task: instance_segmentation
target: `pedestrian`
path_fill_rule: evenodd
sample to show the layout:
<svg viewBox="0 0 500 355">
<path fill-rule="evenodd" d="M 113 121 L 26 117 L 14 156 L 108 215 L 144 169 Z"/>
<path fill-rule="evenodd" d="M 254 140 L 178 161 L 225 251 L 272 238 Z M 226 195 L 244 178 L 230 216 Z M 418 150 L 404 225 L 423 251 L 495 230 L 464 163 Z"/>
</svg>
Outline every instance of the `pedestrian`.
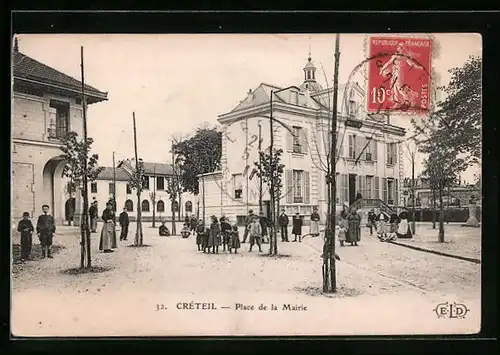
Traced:
<svg viewBox="0 0 500 355">
<path fill-rule="evenodd" d="M 230 244 L 231 234 L 232 228 L 230 223 L 229 222 L 227 217 L 224 216 L 220 218 L 220 222 L 222 238 L 223 251 L 226 251 L 226 246 L 229 251 L 230 251 Z"/>
<path fill-rule="evenodd" d="M 349 214 L 348 207 L 344 204 L 342 207 L 342 209 L 340 213 L 340 217 L 344 219 L 348 219 L 347 218 Z"/>
<path fill-rule="evenodd" d="M 185 224 L 189 225 L 190 221 L 189 216 L 186 215 L 184 220 L 184 224 Z"/>
<path fill-rule="evenodd" d="M 314 207 L 313 208 L 313 212 L 310 217 L 311 221 L 310 230 L 310 234 L 314 237 L 319 236 L 319 226 L 320 216 L 318 212 L 318 207 L 316 206 Z"/>
<path fill-rule="evenodd" d="M 378 222 L 377 229 L 377 237 L 378 237 L 380 241 L 384 241 L 387 237 L 388 230 L 387 227 L 387 223 L 389 220 L 386 214 L 381 211 L 380 212 L 377 217 L 377 224 Z"/>
<path fill-rule="evenodd" d="M 240 247 L 241 246 L 239 236 L 238 226 L 235 223 L 232 227 L 230 243 L 229 248 L 229 252 L 231 253 L 233 248 L 235 251 L 236 254 L 237 252 L 237 251 Z"/>
<path fill-rule="evenodd" d="M 196 227 L 196 243 L 198 248 L 198 252 L 202 250 L 204 234 L 205 234 L 205 225 L 203 220 L 201 219 L 200 218 Z"/>
<path fill-rule="evenodd" d="M 184 239 L 189 237 L 190 235 L 190 230 L 189 223 L 184 223 L 183 229 L 181 231 L 181 235 L 183 239 L 184 237 Z"/>
<path fill-rule="evenodd" d="M 293 236 L 294 234 L 294 238 L 293 242 L 297 242 L 297 237 L 299 238 L 299 242 L 301 242 L 302 229 L 303 221 L 299 213 L 298 212 L 293 216 L 292 221 L 292 226 L 293 224 L 292 232 Z"/>
<path fill-rule="evenodd" d="M 396 238 L 396 234 L 398 230 L 399 219 L 398 215 L 395 212 L 391 213 L 391 214 L 389 222 L 390 224 L 389 236 L 391 240 L 395 239 Z"/>
<path fill-rule="evenodd" d="M 163 220 L 159 228 L 159 236 L 166 237 L 170 236 L 170 233 L 168 227 L 164 224 L 167 223 Z"/>
<path fill-rule="evenodd" d="M 356 202 L 362 199 L 362 194 L 358 191 L 356 195 L 355 200 Z"/>
<path fill-rule="evenodd" d="M 281 238 L 282 242 L 289 242 L 288 235 L 288 229 L 289 219 L 285 212 L 285 208 L 282 208 L 282 212 L 278 219 L 281 231 Z"/>
<path fill-rule="evenodd" d="M 259 214 L 259 224 L 260 222 L 262 232 L 261 237 L 261 242 L 264 243 L 268 243 L 268 220 L 265 216 L 263 211 L 262 210 Z"/>
<path fill-rule="evenodd" d="M 262 252 L 261 245 L 262 228 L 258 216 L 254 216 L 252 223 L 250 223 L 249 227 L 250 245 L 249 252 L 251 252 L 254 244 L 258 244 L 257 245 L 259 249 L 259 252 Z"/>
<path fill-rule="evenodd" d="M 406 211 L 402 211 L 399 216 L 400 220 L 398 227 L 397 234 L 396 232 L 397 238 L 412 238 L 412 233 L 409 226 L 408 219 L 408 214 Z"/>
<path fill-rule="evenodd" d="M 248 232 L 249 227 L 253 220 L 254 215 L 253 210 L 250 209 L 249 212 L 248 216 L 246 217 L 245 224 L 245 229 L 242 243 L 245 243 L 247 239 L 249 231 Z"/>
<path fill-rule="evenodd" d="M 29 260 L 32 248 L 32 235 L 34 231 L 33 225 L 31 221 L 29 212 L 23 212 L 23 219 L 19 222 L 18 226 L 17 231 L 21 233 L 20 239 L 21 249 L 21 261 Z"/>
<path fill-rule="evenodd" d="M 102 215 L 103 225 L 100 238 L 99 249 L 107 253 L 113 252 L 113 248 L 117 248 L 116 233 L 116 217 L 115 213 L 113 209 L 113 203 L 110 201 L 108 201 Z"/>
<path fill-rule="evenodd" d="M 48 212 L 50 208 L 45 203 L 42 207 L 43 214 L 39 216 L 37 223 L 36 229 L 42 249 L 42 258 L 48 257 L 49 258 L 54 258 L 51 254 L 51 248 L 53 240 L 53 235 L 56 230 L 54 218 Z"/>
<path fill-rule="evenodd" d="M 122 212 L 119 217 L 119 223 L 121 228 L 120 239 L 121 240 L 127 240 L 128 235 L 129 221 L 128 211 L 126 207 L 124 207 Z"/>
<path fill-rule="evenodd" d="M 374 228 L 376 232 L 377 227 L 376 226 L 376 215 L 373 208 L 368 213 L 367 220 L 368 218 L 368 224 L 370 231 L 370 236 L 374 235 L 373 234 L 373 230 Z"/>
<path fill-rule="evenodd" d="M 202 244 L 203 252 L 206 253 L 207 251 L 210 252 L 209 244 L 210 234 L 210 226 L 206 226 L 205 229 L 205 231 L 203 235 Z"/>
<path fill-rule="evenodd" d="M 340 244 L 340 246 L 343 246 L 345 241 L 346 241 L 347 225 L 347 221 L 343 219 L 342 219 L 337 222 L 338 230 L 338 237 Z"/>
<path fill-rule="evenodd" d="M 210 253 L 210 248 L 212 248 L 212 253 L 218 253 L 219 246 L 222 244 L 221 241 L 221 229 L 220 225 L 216 216 L 212 216 L 212 222 L 210 226 L 210 230 L 208 242 L 208 248 Z"/>
<path fill-rule="evenodd" d="M 193 233 L 194 232 L 196 231 L 198 222 L 196 217 L 193 213 L 191 216 L 190 223 L 190 229 Z"/>
<path fill-rule="evenodd" d="M 353 207 L 347 219 L 348 223 L 348 230 L 346 238 L 346 242 L 348 242 L 352 245 L 357 246 L 359 241 L 360 241 L 360 228 L 361 218 L 354 207 Z"/>
<path fill-rule="evenodd" d="M 94 200 L 91 205 L 89 209 L 89 216 L 91 224 L 91 233 L 95 233 L 97 232 L 98 214 L 97 201 Z"/>
</svg>

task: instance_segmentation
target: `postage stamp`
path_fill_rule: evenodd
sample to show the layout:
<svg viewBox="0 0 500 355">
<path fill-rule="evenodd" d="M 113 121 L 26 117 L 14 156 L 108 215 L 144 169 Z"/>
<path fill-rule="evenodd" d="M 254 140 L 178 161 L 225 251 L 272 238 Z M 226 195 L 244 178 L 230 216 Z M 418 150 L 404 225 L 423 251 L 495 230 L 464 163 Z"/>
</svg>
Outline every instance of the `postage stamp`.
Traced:
<svg viewBox="0 0 500 355">
<path fill-rule="evenodd" d="M 369 56 L 374 59 L 369 61 L 367 107 L 368 112 L 390 111 L 395 112 L 407 112 L 413 114 L 425 114 L 429 112 L 431 75 L 430 74 L 431 63 L 432 41 L 428 38 L 388 37 L 369 37 Z"/>
</svg>

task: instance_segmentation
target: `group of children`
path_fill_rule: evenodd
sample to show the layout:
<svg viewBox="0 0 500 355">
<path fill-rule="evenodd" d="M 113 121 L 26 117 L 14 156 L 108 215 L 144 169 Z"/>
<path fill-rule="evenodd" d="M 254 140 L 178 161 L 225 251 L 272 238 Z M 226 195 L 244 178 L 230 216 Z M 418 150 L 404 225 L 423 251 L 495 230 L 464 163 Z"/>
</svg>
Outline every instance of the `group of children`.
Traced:
<svg viewBox="0 0 500 355">
<path fill-rule="evenodd" d="M 40 215 L 37 222 L 36 230 L 42 250 L 42 258 L 53 258 L 51 251 L 53 236 L 56 230 L 54 219 L 48 212 L 49 210 L 49 205 L 43 205 L 42 208 L 43 214 Z M 27 212 L 23 212 L 23 219 L 19 222 L 17 230 L 21 235 L 21 261 L 25 261 L 31 259 L 32 243 L 32 236 L 35 230 L 35 229 L 30 219 L 30 214 Z"/>
</svg>

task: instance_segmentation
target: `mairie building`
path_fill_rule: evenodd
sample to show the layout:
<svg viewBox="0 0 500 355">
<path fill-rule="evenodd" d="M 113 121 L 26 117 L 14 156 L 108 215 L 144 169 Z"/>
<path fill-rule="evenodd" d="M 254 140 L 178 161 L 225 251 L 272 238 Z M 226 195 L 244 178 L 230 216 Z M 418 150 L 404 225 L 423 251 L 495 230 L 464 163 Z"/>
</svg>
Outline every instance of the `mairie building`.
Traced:
<svg viewBox="0 0 500 355">
<path fill-rule="evenodd" d="M 259 201 L 262 194 L 262 209 L 265 214 L 269 211 L 269 190 L 265 182 L 261 190 L 259 179 L 254 173 L 255 164 L 259 158 L 258 150 L 269 151 L 270 139 L 270 113 L 272 109 L 273 125 L 272 135 L 274 148 L 283 150 L 281 163 L 285 165 L 282 181 L 283 185 L 280 197 L 280 206 L 284 207 L 288 215 L 298 213 L 303 216 L 306 224 L 313 207 L 317 205 L 323 224 L 326 218 L 328 190 L 326 180 L 327 154 L 330 150 L 333 88 L 324 89 L 316 80 L 316 69 L 310 56 L 304 68 L 304 81 L 297 86 L 293 85 L 284 88 L 262 83 L 252 90 L 229 112 L 220 115 L 217 120 L 222 127 L 222 154 L 220 171 L 200 175 L 200 205 L 205 207 L 205 218 L 223 213 L 234 222 L 242 222 L 250 209 L 257 213 L 259 209 Z M 401 204 L 400 193 L 404 176 L 402 141 L 406 133 L 404 128 L 391 124 L 389 115 L 368 115 L 365 109 L 365 92 L 357 82 L 339 84 L 337 129 L 336 200 L 337 210 L 344 205 L 351 206 L 360 192 L 364 203 L 358 206 L 365 212 L 373 206 L 390 210 Z"/>
</svg>

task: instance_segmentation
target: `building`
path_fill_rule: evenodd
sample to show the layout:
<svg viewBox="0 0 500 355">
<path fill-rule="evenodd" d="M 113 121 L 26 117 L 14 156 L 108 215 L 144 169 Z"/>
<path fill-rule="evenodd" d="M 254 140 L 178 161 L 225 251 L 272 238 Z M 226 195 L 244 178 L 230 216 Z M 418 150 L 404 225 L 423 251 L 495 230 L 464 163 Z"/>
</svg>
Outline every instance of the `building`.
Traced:
<svg viewBox="0 0 500 355">
<path fill-rule="evenodd" d="M 152 220 L 153 216 L 153 209 L 155 212 L 155 220 L 159 221 L 172 218 L 172 208 L 175 207 L 176 217 L 180 214 L 181 218 L 197 212 L 197 206 L 195 196 L 188 193 L 183 193 L 179 201 L 172 205 L 167 190 L 168 179 L 173 176 L 173 172 L 172 165 L 159 163 L 144 162 L 144 189 L 141 194 L 141 208 L 142 216 L 144 221 Z M 130 219 L 135 220 L 137 208 L 137 198 L 136 189 L 131 188 L 128 182 L 131 175 L 135 170 L 135 159 L 128 159 L 118 163 L 114 171 L 112 167 L 104 167 L 95 181 L 90 184 L 89 193 L 89 200 L 98 202 L 99 213 L 101 214 L 106 202 L 113 198 L 114 184 L 114 178 L 116 178 L 116 200 L 117 212 L 120 213 L 123 207 L 127 207 Z"/>
<path fill-rule="evenodd" d="M 61 158 L 60 139 L 72 130 L 82 137 L 83 130 L 81 82 L 42 63 L 21 53 L 16 38 L 12 58 L 13 73 L 12 110 L 12 170 L 11 174 L 12 196 L 12 216 L 14 221 L 22 217 L 23 212 L 28 212 L 33 216 L 41 213 L 42 204 L 49 205 L 57 223 L 65 220 L 66 207 L 75 201 L 73 194 L 65 188 L 67 181 L 61 174 L 65 163 Z M 87 106 L 107 100 L 107 93 L 85 84 L 86 100 Z"/>
<path fill-rule="evenodd" d="M 284 88 L 262 83 L 254 90 L 250 90 L 245 98 L 233 110 L 217 117 L 222 127 L 222 146 L 221 171 L 200 176 L 200 204 L 205 206 L 205 216 L 224 214 L 241 222 L 249 209 L 259 211 L 260 183 L 254 172 L 254 164 L 259 158 L 259 141 L 261 150 L 269 152 L 270 136 L 270 113 L 272 109 L 274 148 L 283 150 L 282 162 L 285 166 L 280 204 L 291 215 L 296 213 L 308 217 L 313 207 L 317 205 L 324 223 L 327 209 L 326 152 L 330 151 L 331 113 L 333 88 L 323 89 L 315 78 L 315 67 L 310 56 L 304 68 L 304 81 L 301 85 Z M 339 85 L 338 105 L 337 146 L 337 206 L 350 205 L 355 201 L 358 192 L 366 199 L 387 206 L 399 205 L 403 165 L 401 141 L 406 133 L 404 129 L 390 123 L 390 117 L 385 115 L 368 115 L 365 111 L 365 92 L 357 82 Z M 262 188 L 263 211 L 268 212 L 269 201 L 267 185 Z"/>
</svg>

